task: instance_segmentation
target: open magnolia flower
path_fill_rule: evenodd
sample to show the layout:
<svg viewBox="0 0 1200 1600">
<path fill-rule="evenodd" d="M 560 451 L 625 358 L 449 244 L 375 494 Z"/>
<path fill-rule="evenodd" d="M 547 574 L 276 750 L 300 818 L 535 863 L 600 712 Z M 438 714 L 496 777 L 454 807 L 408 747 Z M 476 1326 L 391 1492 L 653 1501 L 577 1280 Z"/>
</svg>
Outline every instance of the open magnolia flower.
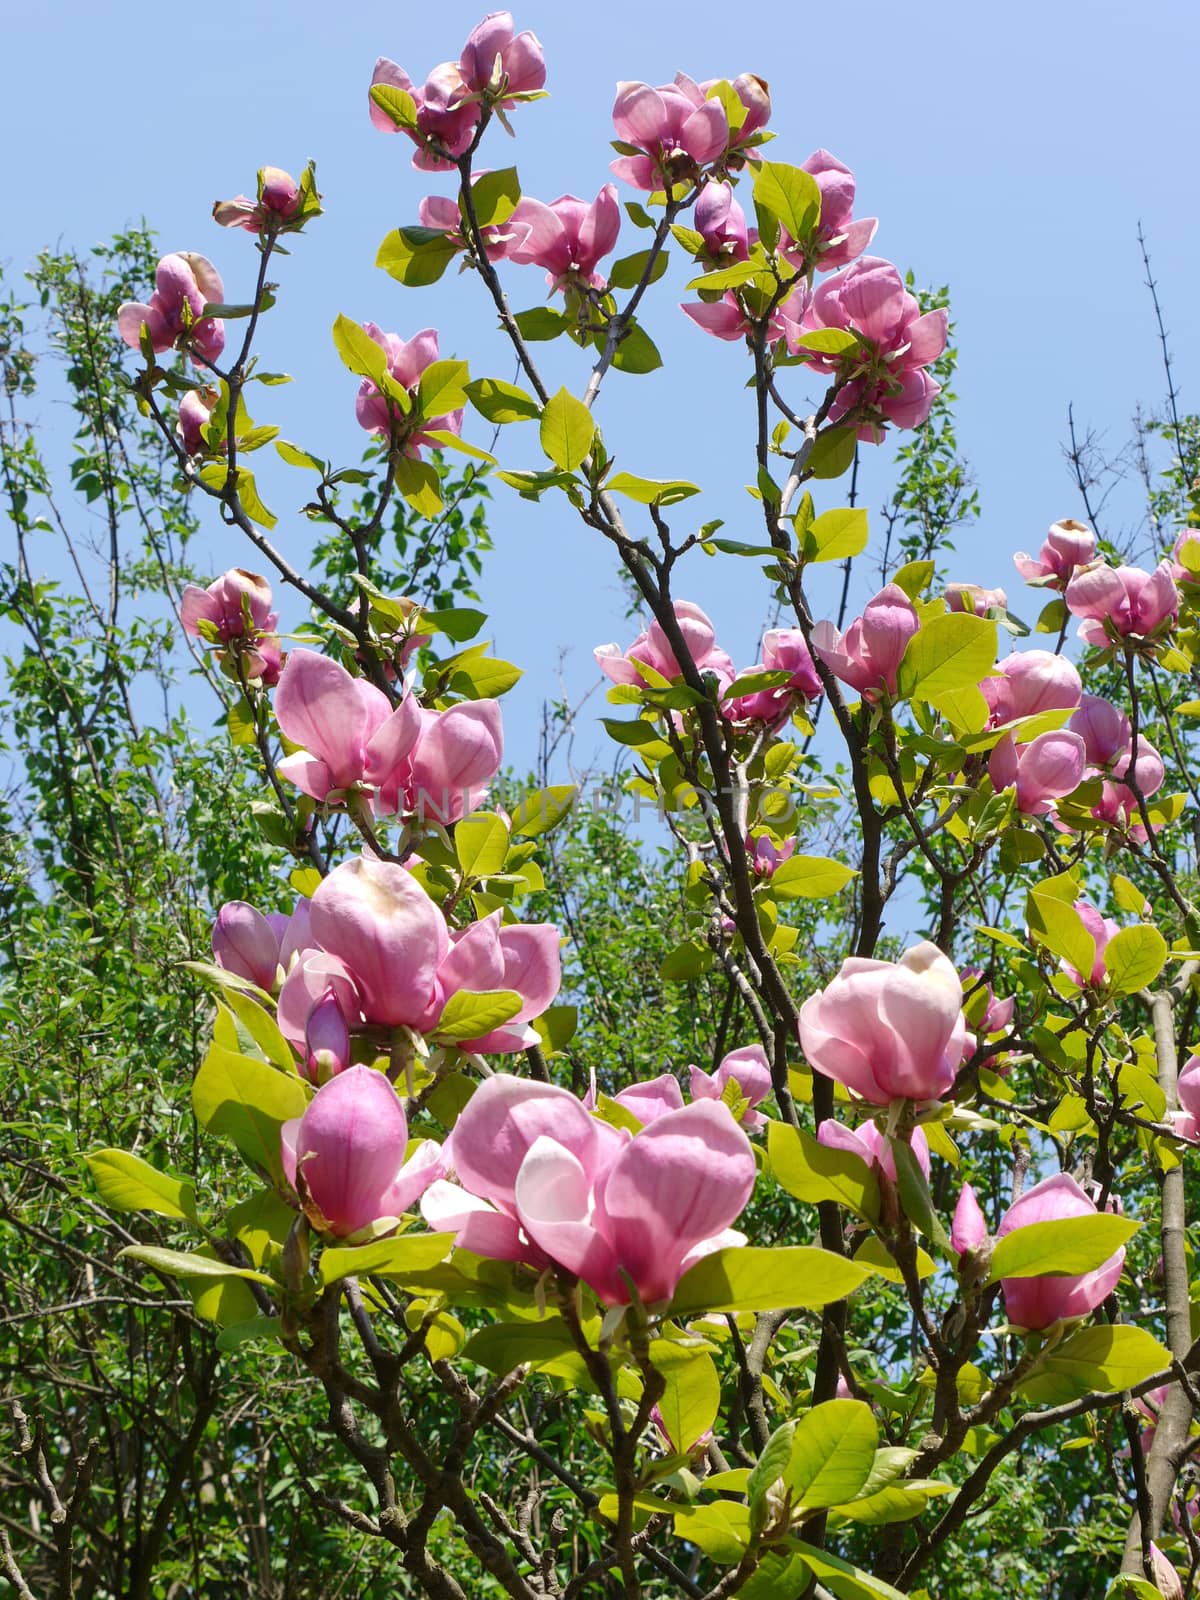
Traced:
<svg viewBox="0 0 1200 1600">
<path fill-rule="evenodd" d="M 457 1246 L 496 1259 L 520 1261 L 542 1271 L 553 1264 L 583 1279 L 606 1306 L 626 1305 L 637 1295 L 647 1306 L 666 1302 L 686 1269 L 710 1251 L 746 1240 L 729 1229 L 750 1198 L 756 1172 L 753 1149 L 724 1106 L 705 1101 L 657 1114 L 635 1137 L 594 1117 L 566 1090 L 499 1074 L 480 1086 L 457 1122 L 443 1150 L 458 1182 L 435 1182 L 422 1199 L 422 1213 L 434 1230 L 455 1232 Z"/>
</svg>

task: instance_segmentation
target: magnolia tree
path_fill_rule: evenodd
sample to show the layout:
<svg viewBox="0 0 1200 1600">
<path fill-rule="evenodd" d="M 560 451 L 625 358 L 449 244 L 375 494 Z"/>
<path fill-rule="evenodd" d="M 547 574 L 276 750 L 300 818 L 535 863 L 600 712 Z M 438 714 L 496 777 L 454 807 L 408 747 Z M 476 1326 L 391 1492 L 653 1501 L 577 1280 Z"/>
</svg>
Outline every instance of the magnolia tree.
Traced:
<svg viewBox="0 0 1200 1600">
<path fill-rule="evenodd" d="M 612 181 L 593 199 L 533 200 L 494 147 L 545 93 L 542 46 L 497 12 L 422 83 L 381 58 L 369 89 L 370 122 L 441 187 L 380 244 L 378 266 L 413 291 L 457 265 L 497 313 L 499 346 L 482 365 L 519 366 L 519 384 L 472 372 L 421 319 L 381 287 L 379 324 L 338 317 L 332 339 L 355 381 L 370 470 L 340 469 L 251 419 L 250 400 L 283 377 L 258 366 L 276 259 L 321 213 L 313 175 L 262 168 L 256 193 L 214 207 L 258 271 L 242 304 L 202 254 L 165 255 L 149 303 L 122 306 L 118 328 L 141 362 L 133 387 L 192 485 L 311 613 L 282 634 L 268 577 L 238 568 L 183 594 L 181 624 L 239 689 L 230 732 L 271 788 L 259 822 L 291 864 L 292 914 L 225 903 L 212 931 L 216 1026 L 192 1093 L 198 1123 L 244 1158 L 245 1185 L 227 1194 L 111 1149 L 90 1158 L 104 1200 L 178 1219 L 181 1249 L 134 1246 L 125 1255 L 188 1289 L 222 1345 L 281 1349 L 325 1391 L 331 1429 L 364 1476 L 360 1495 L 321 1499 L 329 1514 L 395 1547 L 416 1591 L 433 1596 L 879 1597 L 922 1592 L 1022 1452 L 1036 1472 L 1069 1444 L 1095 1462 L 1081 1496 L 1118 1495 L 1128 1539 L 1111 1553 L 1112 1593 L 1181 1596 L 1200 1567 L 1190 1478 L 1200 1346 L 1193 1348 L 1184 1185 L 1200 1133 L 1200 1057 L 1187 1061 L 1200 940 L 1180 819 L 1198 802 L 1186 745 L 1200 537 L 1187 531 L 1153 571 L 1112 563 L 1087 525 L 1060 520 L 1016 569 L 1044 598 L 1033 649 L 1000 590 L 937 583 L 932 559 L 903 564 L 853 621 L 818 614 L 813 568 L 853 559 L 869 550 L 867 516 L 832 488 L 858 454 L 930 416 L 948 326 L 871 247 L 877 222 L 855 216 L 855 177 L 825 149 L 796 165 L 767 154 L 771 101 L 760 77 L 618 85 Z M 373 537 L 395 495 L 431 519 L 442 511 L 441 450 L 481 459 L 523 500 L 561 499 L 628 574 L 646 621 L 633 640 L 596 646 L 632 792 L 657 804 L 676 840 L 690 935 L 667 959 L 669 979 L 721 974 L 738 1028 L 699 1063 L 629 1083 L 600 1075 L 583 1097 L 558 1083 L 575 1016 L 560 988 L 563 929 L 521 917 L 575 791 L 551 787 L 496 805 L 504 695 L 519 673 L 480 644 L 481 612 L 423 608 L 373 582 Z M 746 458 L 762 532 L 743 543 L 689 517 L 695 482 L 614 470 L 600 420 L 609 391 L 662 364 L 644 320 L 672 258 L 681 263 L 694 331 L 743 346 L 758 419 Z M 310 480 L 303 512 L 346 550 L 345 592 L 312 583 L 276 545 L 248 457 L 269 443 Z M 687 570 L 704 556 L 755 564 L 779 623 L 740 669 L 687 589 Z M 579 349 L 578 382 L 550 392 L 535 346 L 561 338 Z M 889 905 L 929 934 L 908 950 L 884 940 Z M 798 986 L 802 926 L 829 981 Z"/>
</svg>

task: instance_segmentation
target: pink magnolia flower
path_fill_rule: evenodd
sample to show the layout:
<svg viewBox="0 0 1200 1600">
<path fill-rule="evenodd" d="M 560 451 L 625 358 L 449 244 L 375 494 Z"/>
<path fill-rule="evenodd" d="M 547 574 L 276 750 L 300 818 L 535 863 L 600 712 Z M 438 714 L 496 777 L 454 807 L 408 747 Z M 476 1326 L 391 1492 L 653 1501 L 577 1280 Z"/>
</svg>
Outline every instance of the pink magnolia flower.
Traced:
<svg viewBox="0 0 1200 1600">
<path fill-rule="evenodd" d="M 203 431 L 208 425 L 217 396 L 213 389 L 190 390 L 183 398 L 180 404 L 176 432 L 186 453 L 192 456 L 206 453 L 209 449 L 203 437 Z M 223 442 L 215 448 L 223 451 Z"/>
<path fill-rule="evenodd" d="M 684 1103 L 678 1080 L 670 1073 L 664 1073 L 653 1079 L 627 1086 L 611 1097 L 644 1126 L 671 1111 L 680 1109 Z M 594 1110 L 597 1099 L 594 1083 L 583 1103 L 588 1111 Z"/>
<path fill-rule="evenodd" d="M 669 1300 L 685 1270 L 705 1253 L 745 1239 L 728 1231 L 754 1189 L 755 1165 L 750 1143 L 722 1105 L 694 1104 L 656 1116 L 635 1138 L 594 1118 L 565 1090 L 497 1074 L 477 1089 L 446 1143 L 459 1186 L 442 1182 L 428 1190 L 421 1210 L 436 1231 L 455 1231 L 458 1246 L 498 1259 L 519 1260 L 541 1269 L 552 1263 L 584 1280 L 606 1306 L 629 1304 L 635 1292 L 649 1306 Z"/>
<path fill-rule="evenodd" d="M 751 868 L 757 878 L 770 880 L 779 866 L 793 855 L 797 841 L 791 837 L 778 846 L 768 833 L 747 835 L 746 848 L 750 858 Z"/>
<path fill-rule="evenodd" d="M 614 248 L 620 228 L 620 212 L 615 185 L 606 183 L 591 204 L 572 195 L 563 195 L 548 205 L 533 199 L 521 199 L 509 224 L 521 232 L 507 252 L 513 263 L 538 265 L 547 269 L 547 280 L 556 291 L 581 283 L 602 289 L 606 280 L 595 270 L 600 260 Z"/>
<path fill-rule="evenodd" d="M 240 568 L 230 569 L 205 589 L 189 583 L 183 591 L 180 603 L 180 619 L 185 632 L 192 637 L 202 637 L 226 643 L 251 633 L 273 631 L 279 616 L 271 609 L 272 595 L 268 581 L 259 575 Z"/>
<path fill-rule="evenodd" d="M 1060 590 L 1064 589 L 1079 567 L 1084 567 L 1094 560 L 1096 552 L 1096 535 L 1086 525 L 1072 519 L 1064 519 L 1051 526 L 1036 559 L 1022 552 L 1014 556 L 1014 564 L 1021 576 L 1032 585 Z"/>
<path fill-rule="evenodd" d="M 458 199 L 440 196 L 425 196 L 418 205 L 418 220 L 421 225 L 441 232 L 460 250 L 468 249 L 469 241 Z M 505 258 L 509 254 L 511 246 L 525 236 L 526 228 L 511 217 L 505 222 L 481 226 L 479 231 L 488 259 L 494 261 Z M 486 174 L 480 171 L 473 174 L 472 187 Z"/>
<path fill-rule="evenodd" d="M 968 1022 L 981 1037 L 987 1038 L 1004 1031 L 1010 1026 L 1015 1008 L 1015 997 L 997 1000 L 991 985 L 984 980 L 981 967 L 964 968 L 961 975 L 964 991 L 964 1014 Z"/>
<path fill-rule="evenodd" d="M 341 864 L 317 888 L 311 902 L 311 946 L 292 966 L 279 995 L 278 1018 L 281 1031 L 299 1049 L 304 1043 L 311 1013 L 331 989 L 351 1034 L 365 1030 L 404 1027 L 433 1036 L 448 999 L 457 992 L 513 991 L 523 1001 L 515 1016 L 482 1037 L 460 1044 L 464 1051 L 508 1053 L 537 1042 L 529 1023 L 550 1005 L 561 983 L 558 931 L 550 924 L 501 925 L 499 911 L 451 935 L 440 909 L 404 867 L 363 856 Z"/>
<path fill-rule="evenodd" d="M 681 72 L 672 84 L 654 88 L 642 82 L 620 81 L 613 110 L 614 126 L 618 140 L 635 148 L 636 153 L 623 155 L 611 164 L 614 173 L 635 188 L 652 191 L 670 188 L 673 184 L 694 182 L 701 169 L 724 155 L 731 137 L 725 110 L 719 100 L 706 98 L 703 89 Z"/>
<path fill-rule="evenodd" d="M 868 602 L 862 615 L 841 635 L 829 621 L 819 622 L 812 631 L 812 646 L 816 654 L 835 675 L 859 691 L 865 699 L 876 701 L 884 694 L 895 695 L 899 666 L 910 639 L 919 629 L 917 613 L 907 594 L 895 584 L 889 584 Z"/>
<path fill-rule="evenodd" d="M 351 1045 L 349 1026 L 334 984 L 330 983 L 309 1013 L 305 1025 L 304 1047 L 301 1071 L 312 1083 L 323 1084 L 349 1066 Z"/>
<path fill-rule="evenodd" d="M 404 1215 L 445 1168 L 441 1151 L 434 1141 L 424 1141 L 406 1162 L 408 1127 L 403 1105 L 387 1077 L 365 1065 L 349 1067 L 320 1088 L 301 1117 L 285 1122 L 280 1132 L 284 1173 L 316 1230 L 342 1239 Z"/>
<path fill-rule="evenodd" d="M 1087 1316 L 1113 1291 L 1121 1275 L 1125 1252 L 1122 1246 L 1100 1267 L 1079 1276 L 1042 1275 L 1001 1280 L 1006 1310 L 1011 1325 L 1032 1330 L 1043 1330 L 1059 1320 Z M 1039 1182 L 1011 1206 L 1000 1223 L 997 1237 L 1002 1238 L 1022 1227 L 1041 1222 L 1054 1221 L 1095 1214 L 1095 1206 L 1075 1180 L 1064 1172 Z"/>
<path fill-rule="evenodd" d="M 771 103 L 768 85 L 763 79 L 751 72 L 737 75 L 730 83 L 741 109 L 731 108 L 726 114 L 731 121 L 724 166 L 732 168 L 744 165 L 745 161 L 759 159 L 755 147 L 770 117 Z M 722 80 L 712 79 L 700 83 L 699 91 L 707 100 Z M 688 83 L 689 91 L 695 86 L 681 74 L 676 77 L 676 84 Z"/>
<path fill-rule="evenodd" d="M 962 1010 L 962 987 L 956 968 L 933 943 L 924 942 L 907 951 L 898 963 L 852 957 L 844 962 L 836 979 L 802 1004 L 799 1021 L 799 1039 L 810 1065 L 873 1104 L 885 1105 L 898 1098 L 936 1100 L 950 1088 L 961 1061 L 967 1032 Z"/>
<path fill-rule="evenodd" d="M 434 68 L 423 86 L 416 85 L 403 68 L 389 58 L 381 57 L 376 61 L 371 81 L 371 87 L 379 84 L 403 90 L 412 97 L 416 112 L 416 129 L 400 128 L 369 95 L 369 114 L 372 126 L 385 133 L 405 133 L 416 146 L 412 166 L 425 171 L 449 171 L 454 169 L 455 159 L 464 154 L 471 143 L 481 115 L 480 105 L 466 81 L 459 64 L 446 62 Z"/>
<path fill-rule="evenodd" d="M 801 629 L 770 629 L 763 635 L 763 658 L 761 664 L 747 671 L 788 671 L 791 675 L 789 681 L 776 687 L 722 701 L 723 712 L 734 722 L 761 721 L 771 726 L 781 724 L 790 716 L 796 701 L 805 702 L 818 698 L 823 692 L 822 683 Z"/>
<path fill-rule="evenodd" d="M 814 177 L 821 192 L 820 223 L 813 242 L 815 246 L 815 263 L 822 272 L 843 267 L 861 255 L 873 239 L 878 227 L 878 218 L 854 219 L 852 215 L 856 187 L 853 172 L 827 150 L 819 149 L 802 164 L 802 169 Z"/>
<path fill-rule="evenodd" d="M 1135 760 L 1130 721 L 1121 710 L 1102 697 L 1084 695 L 1068 726 L 1083 739 L 1088 763 L 1087 776 L 1103 778 L 1101 800 L 1091 808 L 1094 817 L 1120 827 L 1140 842 L 1145 842 L 1147 835 L 1133 788 L 1128 780 L 1130 775 L 1140 794 L 1148 798 L 1157 792 L 1165 780 L 1165 766 L 1159 753 L 1139 734 Z"/>
<path fill-rule="evenodd" d="M 826 1118 L 819 1126 L 817 1132 L 818 1142 L 827 1147 L 840 1149 L 857 1156 L 869 1166 L 875 1165 L 893 1184 L 898 1181 L 894 1154 L 889 1140 L 880 1130 L 873 1120 L 865 1122 L 853 1130 L 831 1118 Z M 927 1181 L 931 1170 L 928 1142 L 924 1131 L 918 1126 L 912 1130 L 909 1142 L 914 1155 Z"/>
<path fill-rule="evenodd" d="M 1176 583 L 1195 584 L 1200 582 L 1200 572 L 1183 564 L 1183 554 L 1186 549 L 1192 559 L 1200 559 L 1200 528 L 1186 527 L 1179 534 L 1173 544 L 1172 573 Z"/>
<path fill-rule="evenodd" d="M 1044 815 L 1051 810 L 1054 801 L 1072 793 L 1083 780 L 1086 763 L 1084 743 L 1078 735 L 1067 731 L 1043 733 L 1028 744 L 1017 745 L 1010 733 L 994 745 L 987 767 L 996 793 L 1011 787 L 1015 788 L 1017 810 L 1025 815 Z"/>
<path fill-rule="evenodd" d="M 817 370 L 846 377 L 828 417 L 833 422 L 849 418 L 865 441 L 877 443 L 889 421 L 901 427 L 915 427 L 926 419 L 940 386 L 923 370 L 945 350 L 949 317 L 944 307 L 922 314 L 917 300 L 906 288 L 896 266 L 879 258 L 864 256 L 821 284 L 814 292 L 800 330 L 840 329 L 857 334 L 860 348 L 849 356 L 822 354 L 794 345 L 806 362 Z"/>
<path fill-rule="evenodd" d="M 506 109 L 517 104 L 516 96 L 541 91 L 547 77 L 543 48 L 535 33 L 525 31 L 515 35 L 512 15 L 507 10 L 487 14 L 471 32 L 461 54 L 459 65 L 463 80 L 470 92 L 482 95 L 498 89 L 503 91 L 495 102 Z"/>
<path fill-rule="evenodd" d="M 1104 955 L 1108 942 L 1119 930 L 1119 926 L 1114 920 L 1103 917 L 1099 910 L 1084 901 L 1076 901 L 1073 906 L 1085 929 L 1093 939 L 1095 948 L 1092 969 L 1086 977 L 1065 960 L 1060 963 L 1063 971 L 1080 987 L 1103 985 L 1107 972 Z"/>
<path fill-rule="evenodd" d="M 645 668 L 669 681 L 680 677 L 681 668 L 659 623 L 654 620 L 624 652 L 615 642 L 597 647 L 592 651 L 600 669 L 613 683 L 643 686 L 653 682 L 641 669 Z M 702 609 L 693 602 L 675 601 L 672 608 L 695 666 L 701 673 L 712 672 L 726 685 L 735 675 L 732 661 L 725 651 L 716 645 L 714 626 Z"/>
<path fill-rule="evenodd" d="M 734 1084 L 740 1097 L 747 1102 L 740 1118 L 740 1126 L 753 1130 L 765 1126 L 768 1119 L 756 1110 L 757 1106 L 773 1091 L 771 1073 L 763 1046 L 755 1044 L 726 1053 L 712 1075 L 694 1064 L 690 1068 L 690 1090 L 693 1101 L 708 1100 L 722 1100 L 730 1084 Z"/>
<path fill-rule="evenodd" d="M 955 1208 L 950 1235 L 951 1247 L 960 1255 L 977 1251 L 986 1244 L 989 1236 L 985 1217 L 970 1183 L 964 1183 Z"/>
<path fill-rule="evenodd" d="M 980 687 L 990 711 L 989 726 L 995 728 L 1024 717 L 1052 710 L 1073 710 L 1079 706 L 1083 687 L 1077 669 L 1064 657 L 1045 650 L 1030 650 L 1023 652 L 1014 652 L 997 664 L 994 675 L 982 680 Z"/>
<path fill-rule="evenodd" d="M 1149 1550 L 1155 1590 L 1163 1600 L 1184 1600 L 1184 1593 L 1182 1581 L 1179 1571 L 1159 1547 L 1152 1540 L 1149 1545 Z"/>
<path fill-rule="evenodd" d="M 274 700 L 278 726 L 291 743 L 304 747 L 278 763 L 278 772 L 315 799 L 326 801 L 360 785 L 372 792 L 375 810 L 381 815 L 410 815 L 448 825 L 479 806 L 502 761 L 503 745 L 500 704 L 494 700 L 470 701 L 440 712 L 419 706 L 410 694 L 394 709 L 384 693 L 328 657 L 298 648 L 290 653 Z"/>
<path fill-rule="evenodd" d="M 259 175 L 260 196 L 256 200 L 242 194 L 227 201 L 217 201 L 213 207 L 213 218 L 221 227 L 239 227 L 256 235 L 266 228 L 277 228 L 294 217 L 302 200 L 300 186 L 292 176 L 282 169 L 267 166 L 261 169 Z"/>
<path fill-rule="evenodd" d="M 251 981 L 267 992 L 275 991 L 298 951 L 307 947 L 309 940 L 309 900 L 300 898 L 290 916 L 282 913 L 262 913 L 245 901 L 230 901 L 221 906 L 215 921 L 211 938 L 214 962 L 223 969 Z"/>
<path fill-rule="evenodd" d="M 947 585 L 945 596 L 949 611 L 984 616 L 993 610 L 1006 611 L 1008 604 L 1006 592 L 999 588 L 988 588 L 966 582 Z"/>
<path fill-rule="evenodd" d="M 141 328 L 145 325 L 155 354 L 179 346 L 195 358 L 212 364 L 220 357 L 225 341 L 224 323 L 217 318 L 201 318 L 205 305 L 224 302 L 224 285 L 213 264 L 200 254 L 180 251 L 163 256 L 156 267 L 156 286 L 148 304 L 126 302 L 117 309 L 117 328 L 124 342 L 135 350 L 140 348 Z"/>
<path fill-rule="evenodd" d="M 730 289 L 719 300 L 711 302 L 702 301 L 682 304 L 680 308 L 695 324 L 710 335 L 728 342 L 743 339 L 755 331 L 736 291 Z M 806 284 L 801 281 L 796 284 L 785 301 L 778 305 L 768 319 L 767 336 L 769 343 L 790 336 L 790 331 L 799 326 L 810 296 Z"/>
<path fill-rule="evenodd" d="M 387 334 L 375 324 L 367 321 L 363 326 L 370 338 L 387 352 L 387 368 L 391 377 L 406 388 L 415 401 L 422 373 L 439 359 L 438 333 L 432 329 L 423 329 L 406 342 L 395 334 Z M 391 433 L 394 421 L 403 428 L 404 418 L 370 378 L 364 378 L 360 385 L 356 402 L 356 414 L 359 424 L 368 431 L 387 436 Z M 419 456 L 421 445 L 437 444 L 427 430 L 447 431 L 457 435 L 461 433 L 463 412 L 461 408 L 451 413 L 424 420 L 423 429 L 404 438 L 405 455 Z"/>
<path fill-rule="evenodd" d="M 723 266 L 748 259 L 750 236 L 744 211 L 735 196 L 731 184 L 714 180 L 705 184 L 696 201 L 693 216 L 693 228 L 701 235 L 705 254 L 714 265 Z"/>
<path fill-rule="evenodd" d="M 1072 614 L 1082 619 L 1078 636 L 1087 643 L 1102 649 L 1119 640 L 1147 640 L 1170 631 L 1178 614 L 1180 601 L 1170 562 L 1162 561 L 1151 574 L 1134 567 L 1097 565 L 1076 574 L 1066 586 L 1065 601 Z"/>
<path fill-rule="evenodd" d="M 1173 1113 L 1176 1134 L 1181 1138 L 1200 1143 L 1200 1056 L 1193 1055 L 1187 1061 L 1177 1080 L 1177 1096 L 1181 1109 Z"/>
</svg>

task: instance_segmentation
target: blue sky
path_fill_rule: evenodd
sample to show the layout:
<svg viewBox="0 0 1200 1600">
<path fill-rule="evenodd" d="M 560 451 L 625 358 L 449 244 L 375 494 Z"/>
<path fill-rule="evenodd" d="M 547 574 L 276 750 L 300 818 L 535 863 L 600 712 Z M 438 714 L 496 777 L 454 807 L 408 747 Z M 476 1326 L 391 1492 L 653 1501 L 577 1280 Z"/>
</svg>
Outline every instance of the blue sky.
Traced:
<svg viewBox="0 0 1200 1600">
<path fill-rule="evenodd" d="M 777 22 L 754 25 L 774 8 L 633 3 L 568 8 L 531 0 L 514 14 L 545 43 L 551 99 L 518 111 L 515 147 L 497 129 L 484 165 L 519 164 L 525 192 L 548 200 L 567 189 L 590 197 L 607 177 L 613 86 L 620 77 L 666 82 L 679 67 L 701 78 L 754 70 L 772 83 L 776 158 L 798 162 L 823 144 L 856 170 L 859 212 L 882 219 L 872 250 L 914 270 L 921 283 L 949 282 L 961 349 L 959 438 L 980 482 L 983 518 L 962 540 L 954 576 L 1006 584 L 1017 611 L 1036 611 L 1011 570 L 1011 551 L 1036 548 L 1049 522 L 1081 511 L 1061 457 L 1068 403 L 1117 450 L 1135 405 L 1158 406 L 1164 384 L 1135 236 L 1139 217 L 1148 232 L 1185 404 L 1194 404 L 1198 346 L 1194 85 L 1200 11 L 1181 0 L 1148 6 L 1099 0 L 986 7 L 937 2 L 777 8 Z M 512 360 L 472 277 L 408 291 L 372 267 L 379 239 L 447 181 L 413 171 L 406 140 L 375 133 L 366 119 L 366 90 L 375 56 L 389 54 L 417 77 L 457 52 L 482 6 L 250 1 L 224 13 L 8 0 L 0 146 L 7 152 L 2 256 L 15 267 L 49 242 L 85 246 L 145 214 L 167 249 L 200 249 L 219 264 L 230 300 L 247 298 L 257 258 L 248 237 L 215 228 L 210 203 L 250 187 L 261 163 L 297 170 L 313 156 L 328 212 L 282 265 L 279 307 L 264 324 L 264 364 L 294 373 L 296 384 L 263 392 L 255 416 L 315 452 L 351 464 L 363 443 L 353 415 L 354 388 L 327 336 L 338 311 L 403 333 L 439 326 L 444 350 L 470 357 L 474 374 L 512 377 Z M 678 310 L 681 261 L 646 312 L 668 365 L 647 378 L 610 377 L 600 410 L 607 441 L 628 471 L 699 480 L 707 494 L 675 514 L 675 527 L 722 515 L 727 536 L 757 538 L 745 355 L 695 331 Z M 498 546 L 484 596 L 494 615 L 497 649 L 528 668 L 508 716 L 512 754 L 532 754 L 532 720 L 564 646 L 569 688 L 592 682 L 591 644 L 631 637 L 608 551 L 558 502 L 534 509 L 497 486 L 492 522 Z M 677 588 L 708 606 L 734 658 L 749 663 L 765 605 L 754 563 L 694 555 Z M 295 558 L 307 547 L 302 474 L 264 461 L 264 495 L 280 515 L 279 543 Z M 868 452 L 860 482 L 872 513 L 889 492 L 888 451 Z M 545 346 L 549 378 L 583 390 L 587 370 L 578 352 Z M 538 268 L 506 269 L 514 306 L 539 304 L 545 291 Z M 537 437 L 509 428 L 503 439 L 505 465 L 537 465 Z M 214 521 L 210 538 L 212 572 L 246 555 Z M 1134 494 L 1117 501 L 1113 529 L 1138 517 Z M 836 485 L 818 493 L 818 510 L 841 502 Z M 630 226 L 618 253 L 643 243 Z M 289 599 L 285 624 L 303 616 Z"/>
</svg>

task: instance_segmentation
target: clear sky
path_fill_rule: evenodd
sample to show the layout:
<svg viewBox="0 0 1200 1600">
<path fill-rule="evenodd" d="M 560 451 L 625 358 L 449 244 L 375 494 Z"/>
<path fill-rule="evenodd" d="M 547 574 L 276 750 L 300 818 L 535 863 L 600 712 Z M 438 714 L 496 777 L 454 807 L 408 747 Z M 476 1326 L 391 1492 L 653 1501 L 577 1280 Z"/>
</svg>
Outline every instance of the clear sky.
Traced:
<svg viewBox="0 0 1200 1600">
<path fill-rule="evenodd" d="M 1068 403 L 1117 450 L 1135 405 L 1158 406 L 1164 386 L 1135 235 L 1140 217 L 1149 236 L 1185 404 L 1200 404 L 1195 88 L 1200 11 L 1190 0 L 1021 0 L 1001 6 L 954 3 L 759 6 L 620 0 L 595 8 L 528 0 L 514 13 L 546 46 L 551 99 L 517 111 L 515 147 L 496 129 L 484 165 L 518 163 L 525 192 L 547 200 L 567 190 L 591 197 L 607 176 L 614 82 L 625 77 L 665 82 L 681 67 L 699 78 L 752 70 L 771 81 L 776 158 L 798 162 L 823 144 L 856 170 L 859 212 L 882 218 L 872 250 L 951 290 L 961 361 L 960 439 L 982 491 L 983 519 L 962 541 L 955 576 L 1007 584 L 1016 610 L 1036 612 L 1009 565 L 1013 549 L 1035 549 L 1053 519 L 1082 513 L 1061 457 Z M 252 187 L 259 164 L 298 169 L 314 156 L 327 210 L 280 268 L 281 295 L 260 343 L 266 366 L 293 372 L 296 384 L 263 392 L 255 413 L 307 448 L 349 465 L 363 445 L 353 414 L 355 381 L 340 366 L 327 332 L 338 311 L 408 334 L 435 324 L 445 351 L 470 357 L 474 374 L 512 377 L 512 360 L 473 279 L 448 275 L 437 287 L 408 291 L 372 267 L 379 239 L 448 181 L 412 170 L 408 141 L 372 130 L 365 98 L 375 56 L 391 55 L 420 80 L 436 62 L 455 57 L 484 5 L 248 0 L 237 7 L 179 9 L 63 0 L 6 0 L 0 130 L 5 176 L 0 254 L 15 266 L 49 242 L 83 247 L 145 214 L 167 249 L 199 249 L 219 264 L 229 300 L 247 299 L 257 258 L 247 236 L 218 230 L 208 216 L 212 201 Z M 727 536 L 756 538 L 749 400 L 744 353 L 699 334 L 677 310 L 677 266 L 646 314 L 668 366 L 650 377 L 610 377 L 600 410 L 608 442 L 628 471 L 703 482 L 696 521 L 725 516 Z M 575 524 L 565 502 L 534 509 L 497 486 L 492 521 L 498 547 L 486 582 L 499 650 L 529 668 L 508 718 L 533 716 L 563 645 L 573 689 L 592 682 L 591 644 L 631 636 L 608 552 Z M 696 555 L 677 587 L 707 605 L 737 660 L 749 663 L 764 606 L 755 564 Z M 279 543 L 298 557 L 311 530 L 288 510 L 302 502 L 305 479 L 263 454 L 263 490 L 280 517 Z M 587 371 L 579 352 L 546 346 L 550 376 L 582 390 Z M 886 450 L 863 463 L 863 501 L 874 512 L 889 489 Z M 506 268 L 515 306 L 538 304 L 545 292 L 538 268 Z M 507 465 L 537 465 L 537 437 L 509 428 L 502 441 Z M 246 556 L 213 521 L 212 572 Z M 841 501 L 837 485 L 819 491 L 818 510 Z M 621 246 L 641 249 L 644 236 L 627 226 Z M 517 736 L 512 754 L 532 754 L 532 740 Z M 302 618 L 289 600 L 284 624 Z"/>
</svg>

